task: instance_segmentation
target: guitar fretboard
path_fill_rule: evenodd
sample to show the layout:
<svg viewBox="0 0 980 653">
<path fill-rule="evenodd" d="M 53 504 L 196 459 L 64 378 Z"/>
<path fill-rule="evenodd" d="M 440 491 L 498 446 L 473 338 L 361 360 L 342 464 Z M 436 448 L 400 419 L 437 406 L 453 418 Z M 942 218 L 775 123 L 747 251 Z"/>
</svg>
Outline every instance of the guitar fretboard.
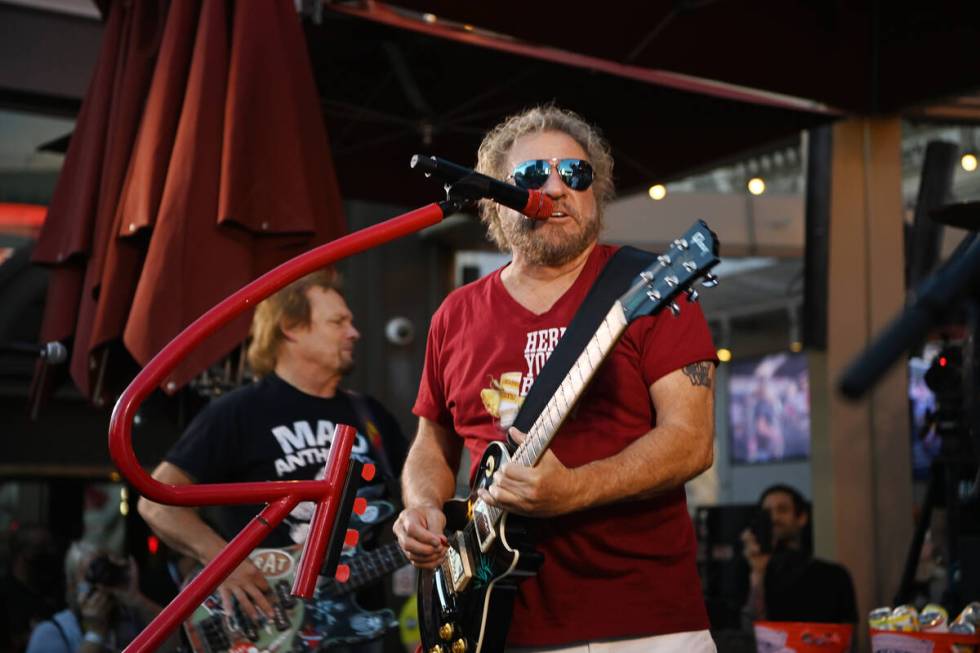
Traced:
<svg viewBox="0 0 980 653">
<path fill-rule="evenodd" d="M 598 328 L 528 432 L 525 441 L 515 450 L 510 463 L 531 467 L 538 462 L 600 365 L 626 329 L 628 322 L 621 303 L 616 301 L 601 323 Z M 496 507 L 486 506 L 486 511 L 493 524 L 497 524 L 504 511 Z"/>
<path fill-rule="evenodd" d="M 408 561 L 397 542 L 390 542 L 372 551 L 363 551 L 352 558 L 342 561 L 349 566 L 350 575 L 347 581 L 343 583 L 333 580 L 331 589 L 333 594 L 345 594 L 355 591 L 368 584 L 407 564 Z"/>
</svg>

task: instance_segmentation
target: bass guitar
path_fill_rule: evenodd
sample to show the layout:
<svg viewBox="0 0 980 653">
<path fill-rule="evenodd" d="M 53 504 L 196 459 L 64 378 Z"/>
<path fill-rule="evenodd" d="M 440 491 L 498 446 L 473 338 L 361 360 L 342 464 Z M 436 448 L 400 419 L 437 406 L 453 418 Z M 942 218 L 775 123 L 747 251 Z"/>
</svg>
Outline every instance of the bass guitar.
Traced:
<svg viewBox="0 0 980 653">
<path fill-rule="evenodd" d="M 538 462 L 606 355 L 610 352 L 631 321 L 669 306 L 675 313 L 680 310 L 673 300 L 684 291 L 693 301 L 698 296 L 690 286 L 701 277 L 706 277 L 704 285 L 713 286 L 718 281 L 707 272 L 719 262 L 717 239 L 705 223 L 699 221 L 632 281 L 629 290 L 616 300 L 558 388 L 530 428 L 523 443 L 511 453 L 503 442 L 490 443 L 482 457 L 468 497 L 450 501 L 443 507 L 447 518 L 446 534 L 450 544 L 444 561 L 437 570 L 419 573 L 417 596 L 422 650 L 426 653 L 497 653 L 504 648 L 518 581 L 536 572 L 543 558 L 532 547 L 526 522 L 478 499 L 477 489 L 491 487 L 494 472 L 506 462 L 531 467 Z"/>
<path fill-rule="evenodd" d="M 251 619 L 236 605 L 230 613 L 224 610 L 219 594 L 214 593 L 184 622 L 184 629 L 194 653 L 256 652 L 310 653 L 343 644 L 353 644 L 381 637 L 386 631 L 397 626 L 398 622 L 392 610 L 364 611 L 356 602 L 354 592 L 409 563 L 395 541 L 369 551 L 363 551 L 359 545 L 342 552 L 341 562 L 349 566 L 350 576 L 344 583 L 322 576 L 312 600 L 304 601 L 290 595 L 301 546 L 279 549 L 256 549 L 249 558 L 265 576 L 271 589 L 274 614 Z M 350 526 L 359 532 L 359 542 L 378 525 L 387 521 L 396 510 L 392 504 L 382 501 L 370 501 L 363 515 L 351 517 Z"/>
</svg>

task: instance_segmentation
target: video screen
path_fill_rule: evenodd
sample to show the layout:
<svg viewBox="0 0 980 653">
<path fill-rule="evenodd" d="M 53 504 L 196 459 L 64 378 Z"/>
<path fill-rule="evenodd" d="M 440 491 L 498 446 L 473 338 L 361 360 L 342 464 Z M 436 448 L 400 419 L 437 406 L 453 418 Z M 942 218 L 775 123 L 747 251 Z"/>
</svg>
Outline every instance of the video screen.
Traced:
<svg viewBox="0 0 980 653">
<path fill-rule="evenodd" d="M 732 462 L 746 464 L 767 463 L 807 459 L 810 453 L 810 401 L 806 354 L 786 352 L 734 361 L 730 364 L 729 384 L 729 440 Z"/>
</svg>

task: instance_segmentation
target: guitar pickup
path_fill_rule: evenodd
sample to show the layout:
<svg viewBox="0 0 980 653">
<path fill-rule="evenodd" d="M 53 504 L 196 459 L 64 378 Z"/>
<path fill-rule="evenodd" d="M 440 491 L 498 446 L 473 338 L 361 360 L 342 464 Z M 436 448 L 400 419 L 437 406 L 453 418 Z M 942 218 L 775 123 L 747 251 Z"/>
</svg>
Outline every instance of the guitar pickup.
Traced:
<svg viewBox="0 0 980 653">
<path fill-rule="evenodd" d="M 444 574 L 449 578 L 452 589 L 456 592 L 462 592 L 467 588 L 473 577 L 473 561 L 463 536 L 463 532 L 457 532 L 455 536 L 455 545 L 449 548 L 444 565 Z"/>
</svg>

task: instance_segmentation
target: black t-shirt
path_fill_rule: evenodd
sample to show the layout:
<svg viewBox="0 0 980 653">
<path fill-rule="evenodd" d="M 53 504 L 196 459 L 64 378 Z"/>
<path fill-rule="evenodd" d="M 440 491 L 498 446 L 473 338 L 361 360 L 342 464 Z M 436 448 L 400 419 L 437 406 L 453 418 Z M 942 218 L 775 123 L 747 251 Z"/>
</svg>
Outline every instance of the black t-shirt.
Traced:
<svg viewBox="0 0 980 653">
<path fill-rule="evenodd" d="M 274 374 L 270 374 L 259 381 L 214 400 L 193 420 L 182 437 L 166 455 L 165 460 L 177 466 L 199 483 L 214 483 L 283 480 L 308 480 L 322 477 L 328 452 L 337 424 L 347 424 L 357 429 L 351 458 L 376 465 L 375 483 L 382 485 L 399 476 L 406 453 L 407 443 L 395 419 L 374 398 L 364 397 L 370 417 L 380 434 L 391 475 L 386 478 L 385 466 L 367 436 L 368 427 L 362 422 L 350 396 L 342 390 L 329 399 L 309 395 L 295 388 Z M 262 544 L 268 547 L 280 547 L 305 542 L 314 502 L 301 502 Z M 260 511 L 260 506 L 229 505 L 214 509 L 215 529 L 226 539 L 233 537 Z"/>
<path fill-rule="evenodd" d="M 843 566 L 811 557 L 805 553 L 788 550 L 776 550 L 766 568 L 765 583 L 766 618 L 773 621 L 785 621 L 857 624 L 858 618 L 854 589 L 849 573 Z"/>
</svg>

